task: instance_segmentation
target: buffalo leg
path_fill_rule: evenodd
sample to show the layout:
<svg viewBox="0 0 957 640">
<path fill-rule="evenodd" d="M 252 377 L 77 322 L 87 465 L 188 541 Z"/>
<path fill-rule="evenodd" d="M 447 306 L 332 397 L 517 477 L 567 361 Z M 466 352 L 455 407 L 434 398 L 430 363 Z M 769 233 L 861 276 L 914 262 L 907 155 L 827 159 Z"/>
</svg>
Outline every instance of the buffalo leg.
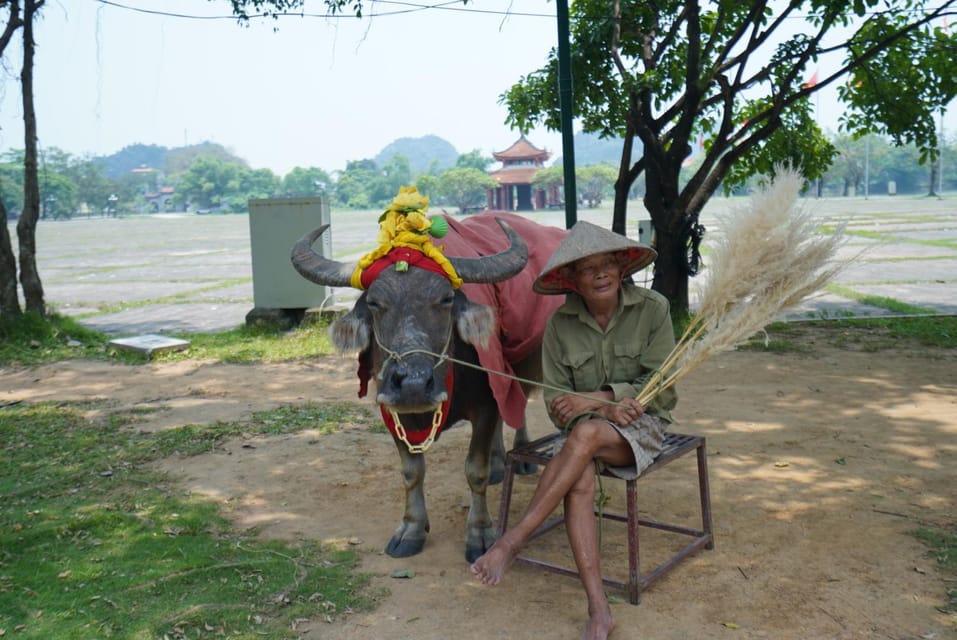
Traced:
<svg viewBox="0 0 957 640">
<path fill-rule="evenodd" d="M 489 483 L 490 467 L 490 458 L 494 440 L 501 437 L 501 422 L 498 418 L 497 411 L 482 411 L 472 418 L 472 433 L 465 465 L 465 473 L 471 492 L 471 502 L 467 522 L 465 559 L 471 564 L 481 556 L 497 539 L 497 529 L 492 520 L 487 501 L 487 487 Z"/>
<path fill-rule="evenodd" d="M 490 464 L 489 485 L 497 485 L 503 481 L 507 450 L 504 442 L 503 425 L 499 419 L 496 429 L 491 453 Z M 526 444 L 530 441 L 527 426 L 523 425 L 520 429 L 507 429 L 513 432 L 512 448 Z M 538 467 L 533 463 L 521 461 L 515 464 L 515 472 L 520 475 L 530 475 L 536 473 Z"/>
<path fill-rule="evenodd" d="M 430 527 L 424 496 L 425 458 L 424 454 L 414 454 L 409 452 L 405 444 L 395 441 L 400 456 L 406 497 L 405 510 L 402 521 L 395 531 L 386 548 L 386 553 L 393 557 L 409 557 L 422 552 Z"/>
<path fill-rule="evenodd" d="M 503 431 L 514 430 L 512 446 L 517 447 L 528 443 L 530 438 L 526 423 L 516 429 L 504 429 L 499 419 L 493 444 L 491 462 L 491 470 L 489 484 L 497 484 L 501 482 L 504 476 L 504 469 L 507 451 L 504 442 Z M 541 380 L 542 376 L 541 356 L 541 346 L 537 346 L 530 354 L 520 361 L 513 363 L 513 369 L 518 377 L 528 380 Z M 515 466 L 515 472 L 520 475 L 531 475 L 537 472 L 537 465 L 527 462 L 518 462 Z M 538 390 L 533 382 L 523 382 L 522 387 L 527 398 Z"/>
<path fill-rule="evenodd" d="M 536 473 L 539 466 L 531 462 L 519 461 L 515 463 L 515 473 L 519 475 L 531 475 Z M 530 442 L 527 426 L 523 425 L 520 429 L 516 429 L 513 438 L 513 448 L 525 445 Z"/>
<path fill-rule="evenodd" d="M 500 419 L 496 421 L 495 431 L 493 436 L 490 457 L 490 469 L 488 483 L 490 485 L 496 485 L 501 483 L 504 477 L 504 472 L 506 456 L 506 448 L 504 443 L 503 424 Z"/>
<path fill-rule="evenodd" d="M 518 376 L 527 380 L 542 380 L 542 349 L 539 344 L 529 356 L 514 364 L 514 370 Z M 527 427 L 527 421 L 520 428 L 515 430 L 513 437 L 513 447 L 518 447 L 526 444 L 531 440 Z M 515 464 L 515 473 L 522 475 L 531 475 L 537 472 L 538 467 L 533 463 L 521 461 Z M 537 391 L 535 384 L 522 382 L 522 388 L 528 398 Z"/>
</svg>

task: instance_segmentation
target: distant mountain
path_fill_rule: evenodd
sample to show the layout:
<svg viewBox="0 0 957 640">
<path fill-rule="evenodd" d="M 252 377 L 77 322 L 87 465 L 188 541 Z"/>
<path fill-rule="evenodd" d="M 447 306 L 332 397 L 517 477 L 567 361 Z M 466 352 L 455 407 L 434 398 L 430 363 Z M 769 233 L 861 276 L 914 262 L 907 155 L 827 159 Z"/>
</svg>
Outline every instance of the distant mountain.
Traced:
<svg viewBox="0 0 957 640">
<path fill-rule="evenodd" d="M 165 162 L 168 149 L 157 145 L 134 144 L 125 147 L 114 154 L 97 158 L 96 163 L 100 165 L 105 176 L 111 179 L 115 179 L 128 174 L 133 170 L 144 165 L 156 169 L 161 169 L 165 167 Z"/>
<path fill-rule="evenodd" d="M 220 144 L 208 142 L 203 143 L 170 149 L 166 147 L 156 145 L 136 144 L 130 145 L 111 155 L 97 158 L 96 162 L 102 167 L 105 176 L 114 179 L 127 174 L 134 169 L 145 166 L 169 174 L 184 172 L 196 158 L 202 156 L 213 156 L 226 161 L 248 166 L 246 161 L 233 154 Z"/>
<path fill-rule="evenodd" d="M 374 159 L 377 166 L 381 167 L 396 155 L 402 155 L 408 160 L 413 173 L 427 173 L 432 167 L 434 162 L 437 170 L 443 170 L 454 166 L 459 156 L 454 146 L 445 140 L 435 135 L 428 135 L 416 138 L 404 137 L 395 140 L 382 149 Z"/>
<path fill-rule="evenodd" d="M 111 155 L 98 157 L 94 160 L 102 167 L 104 175 L 112 179 L 129 174 L 132 170 L 145 166 L 162 172 L 169 176 L 186 171 L 197 157 L 211 156 L 248 167 L 249 163 L 218 143 L 205 142 L 182 147 L 170 148 L 153 144 L 132 144 Z M 427 135 L 418 138 L 408 137 L 398 138 L 384 147 L 373 159 L 377 167 L 382 167 L 396 155 L 402 155 L 407 159 L 414 174 L 426 173 L 434 168 L 439 171 L 454 167 L 460 155 L 453 145 L 439 136 Z M 577 134 L 576 139 L 576 160 L 578 164 L 592 164 L 605 159 L 617 163 L 617 155 L 620 151 L 620 143 L 598 140 L 596 136 Z"/>
<path fill-rule="evenodd" d="M 167 173 L 174 174 L 186 171 L 197 157 L 214 157 L 225 162 L 237 164 L 249 169 L 249 163 L 244 159 L 237 156 L 225 147 L 217 143 L 207 142 L 171 149 L 167 156 L 164 169 Z"/>
<path fill-rule="evenodd" d="M 578 167 L 596 164 L 607 163 L 617 166 L 620 162 L 623 143 L 622 139 L 613 138 L 609 139 L 602 139 L 596 134 L 577 132 L 574 137 L 575 151 L 575 163 Z M 640 141 L 636 139 L 632 156 L 636 158 L 642 147 Z M 554 164 L 562 164 L 563 157 L 559 156 L 555 159 Z"/>
</svg>

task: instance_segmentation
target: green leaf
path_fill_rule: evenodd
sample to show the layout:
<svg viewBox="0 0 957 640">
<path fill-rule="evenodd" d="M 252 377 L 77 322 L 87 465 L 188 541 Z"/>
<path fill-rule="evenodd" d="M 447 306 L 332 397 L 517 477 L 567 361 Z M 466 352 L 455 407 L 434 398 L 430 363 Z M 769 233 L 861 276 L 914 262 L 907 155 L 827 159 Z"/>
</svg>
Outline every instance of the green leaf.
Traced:
<svg viewBox="0 0 957 640">
<path fill-rule="evenodd" d="M 409 579 L 414 578 L 416 574 L 413 570 L 405 568 L 399 568 L 394 570 L 391 574 L 391 578 L 404 579 Z"/>
</svg>

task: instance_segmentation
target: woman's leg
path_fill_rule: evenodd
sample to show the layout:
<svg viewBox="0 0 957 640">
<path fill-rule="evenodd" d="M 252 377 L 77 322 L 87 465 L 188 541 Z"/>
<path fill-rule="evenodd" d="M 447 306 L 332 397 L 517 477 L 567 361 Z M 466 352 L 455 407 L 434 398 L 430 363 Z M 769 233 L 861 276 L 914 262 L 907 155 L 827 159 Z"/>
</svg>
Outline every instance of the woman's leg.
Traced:
<svg viewBox="0 0 957 640">
<path fill-rule="evenodd" d="M 615 625 L 613 620 L 601 577 L 597 520 L 594 512 L 596 480 L 594 470 L 586 470 L 565 497 L 565 525 L 568 538 L 583 587 L 587 597 L 589 620 L 581 638 L 596 639 L 606 638 Z"/>
<path fill-rule="evenodd" d="M 576 426 L 559 452 L 546 466 L 527 509 L 516 525 L 510 529 L 482 556 L 471 567 L 473 574 L 483 583 L 491 585 L 498 584 L 514 558 L 533 532 L 552 512 L 584 474 L 593 474 L 593 460 L 597 458 L 619 466 L 625 464 L 633 458 L 630 449 L 625 441 L 615 429 L 602 420 L 588 420 Z"/>
</svg>

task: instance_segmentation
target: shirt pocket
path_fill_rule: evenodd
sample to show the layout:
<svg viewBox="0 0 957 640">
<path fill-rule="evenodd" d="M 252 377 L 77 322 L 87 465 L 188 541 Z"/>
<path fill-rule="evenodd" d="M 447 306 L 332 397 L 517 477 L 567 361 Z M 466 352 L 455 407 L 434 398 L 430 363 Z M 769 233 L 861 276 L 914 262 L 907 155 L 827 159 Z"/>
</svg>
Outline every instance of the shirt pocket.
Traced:
<svg viewBox="0 0 957 640">
<path fill-rule="evenodd" d="M 613 368 L 613 382 L 623 382 L 630 383 L 639 379 L 642 374 L 641 359 L 642 351 L 641 346 L 633 343 L 614 345 L 615 360 Z"/>
<path fill-rule="evenodd" d="M 563 359 L 563 363 L 571 372 L 574 385 L 574 390 L 584 392 L 597 390 L 599 384 L 597 367 L 595 353 L 588 351 L 579 351 L 577 352 L 566 353 Z"/>
</svg>

